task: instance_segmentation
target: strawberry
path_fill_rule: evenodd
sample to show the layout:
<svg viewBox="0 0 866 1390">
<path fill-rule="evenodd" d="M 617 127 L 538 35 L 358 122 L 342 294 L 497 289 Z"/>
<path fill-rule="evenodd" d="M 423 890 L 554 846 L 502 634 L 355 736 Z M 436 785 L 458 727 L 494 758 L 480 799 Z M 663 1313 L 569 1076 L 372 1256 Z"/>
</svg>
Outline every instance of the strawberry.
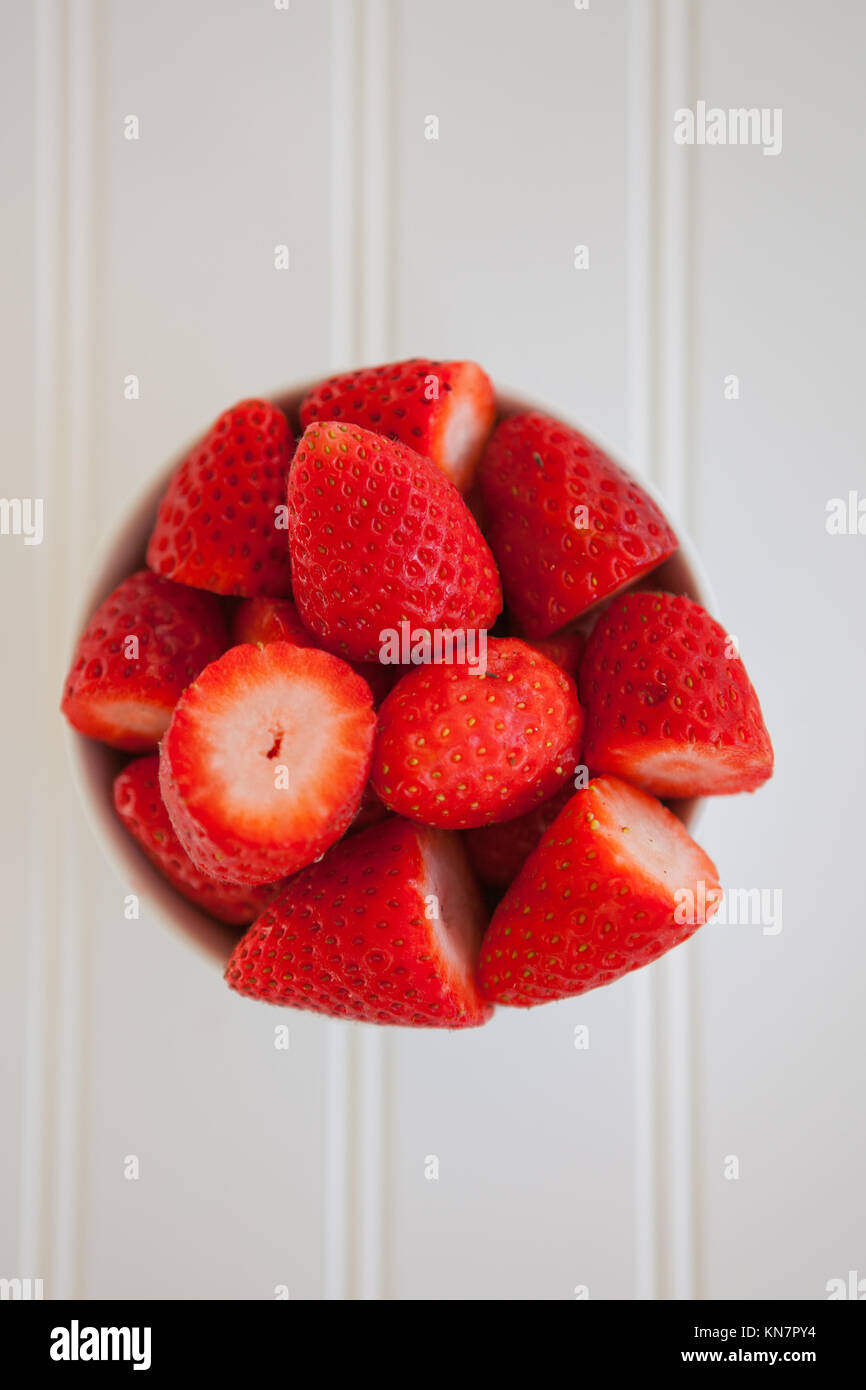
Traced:
<svg viewBox="0 0 866 1390">
<path fill-rule="evenodd" d="M 570 780 L 551 798 L 522 815 L 512 819 L 468 830 L 463 833 L 464 846 L 475 874 L 482 883 L 497 888 L 504 888 L 513 881 L 528 856 L 536 847 L 544 834 L 574 794 L 574 783 Z"/>
<path fill-rule="evenodd" d="M 530 1006 L 579 994 L 612 981 L 654 960 L 687 938 L 719 907 L 720 893 L 716 868 L 671 812 L 654 798 L 616 778 L 603 775 L 575 793 L 526 862 L 495 911 L 483 947 L 478 973 L 483 994 L 494 1003 Z"/>
<path fill-rule="evenodd" d="M 265 644 L 275 641 L 283 641 L 304 647 L 317 647 L 317 642 L 304 626 L 291 599 L 258 596 L 240 601 L 235 612 L 232 623 L 233 644 Z"/>
<path fill-rule="evenodd" d="M 366 1022 L 454 1028 L 476 1026 L 485 1023 L 492 1012 L 479 995 L 475 973 L 486 917 L 457 836 L 391 818 L 337 845 L 323 860 L 295 875 L 276 902 L 263 913 L 237 945 L 227 965 L 226 980 L 232 989 L 253 998 Z"/>
<path fill-rule="evenodd" d="M 263 647 L 245 645 L 232 648 L 204 670 L 179 700 L 160 748 L 160 786 L 177 835 L 198 870 L 224 881 L 240 883 L 270 882 L 293 873 L 318 857 L 344 833 L 358 809 L 369 769 L 375 720 L 369 687 L 345 663 L 327 653 L 278 641 Z"/>
<path fill-rule="evenodd" d="M 225 411 L 173 474 L 162 500 L 147 551 L 147 564 L 157 573 L 183 583 L 224 595 L 285 595 L 291 592 L 290 565 L 285 529 L 278 529 L 293 441 L 286 419 L 278 408 L 263 400 L 246 400 Z"/>
<path fill-rule="evenodd" d="M 554 419 L 534 412 L 508 417 L 497 427 L 480 463 L 479 481 L 489 520 L 486 533 L 501 570 L 506 600 L 525 633 L 532 639 L 547 637 L 672 554 L 677 548 L 676 536 L 658 507 L 634 479 L 580 432 Z"/>
<path fill-rule="evenodd" d="M 376 793 L 389 808 L 414 820 L 447 828 L 465 828 L 516 817 L 549 798 L 572 778 L 581 748 L 583 717 L 573 681 L 550 661 L 515 639 L 488 639 L 486 674 L 474 674 L 471 665 L 422 665 L 401 679 L 380 709 L 371 776 Z"/>
<path fill-rule="evenodd" d="M 266 644 L 273 641 L 287 641 L 302 647 L 317 647 L 318 643 L 301 621 L 294 603 L 289 599 L 278 599 L 259 596 L 241 601 L 233 619 L 232 635 L 235 643 Z M 401 666 L 380 664 L 376 662 L 350 662 L 349 666 L 367 682 L 373 695 L 374 705 L 378 707 L 403 673 Z"/>
<path fill-rule="evenodd" d="M 575 680 L 581 663 L 587 640 L 583 632 L 576 630 L 558 634 L 550 637 L 533 641 L 526 639 L 529 646 L 549 659 Z"/>
<path fill-rule="evenodd" d="M 501 592 L 495 563 L 477 525 L 456 490 L 432 463 L 401 443 L 392 442 L 359 427 L 329 423 L 308 426 L 298 446 L 289 477 L 289 533 L 297 603 L 302 620 L 328 650 L 357 661 L 377 661 L 386 630 L 395 634 L 406 620 L 413 632 L 489 628 L 501 609 Z"/>
<path fill-rule="evenodd" d="M 369 781 L 365 787 L 357 813 L 346 833 L 355 833 L 365 829 L 387 818 L 391 814 L 376 795 Z"/>
<path fill-rule="evenodd" d="M 184 689 L 227 645 L 225 626 L 218 599 L 141 570 L 124 579 L 96 609 L 77 645 L 65 684 L 61 708 L 70 724 L 81 733 L 132 753 L 155 749 L 169 722 L 172 710 Z"/>
<path fill-rule="evenodd" d="M 301 404 L 300 417 L 303 428 L 314 422 L 338 421 L 356 425 L 398 441 L 432 460 L 462 493 L 470 488 L 479 457 L 496 418 L 493 388 L 484 371 L 474 362 L 442 362 L 418 358 L 402 362 L 358 370 L 330 378 L 314 388 Z"/>
<path fill-rule="evenodd" d="M 657 796 L 679 798 L 754 790 L 773 774 L 773 750 L 757 697 L 739 655 L 723 627 L 692 599 L 661 593 L 634 592 L 616 599 L 590 635 L 581 669 L 581 687 L 588 711 L 585 759 L 591 771 L 608 772 L 624 777 Z"/>
<path fill-rule="evenodd" d="M 283 882 L 257 886 L 226 884 L 200 873 L 195 867 L 176 836 L 161 796 L 159 786 L 159 759 L 156 753 L 132 760 L 114 780 L 114 805 L 119 818 L 148 858 L 183 896 L 220 921 L 242 927 L 253 921 L 283 888 Z"/>
</svg>

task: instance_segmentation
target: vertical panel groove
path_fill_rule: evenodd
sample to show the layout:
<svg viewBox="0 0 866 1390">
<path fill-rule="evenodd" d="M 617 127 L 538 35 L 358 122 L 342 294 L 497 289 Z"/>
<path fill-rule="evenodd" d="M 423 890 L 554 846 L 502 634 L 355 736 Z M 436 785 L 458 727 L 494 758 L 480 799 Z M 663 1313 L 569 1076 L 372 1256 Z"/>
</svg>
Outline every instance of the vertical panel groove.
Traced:
<svg viewBox="0 0 866 1390">
<path fill-rule="evenodd" d="M 331 369 L 387 358 L 390 347 L 393 296 L 390 277 L 392 236 L 389 166 L 390 81 L 393 10 L 387 0 L 364 0 L 361 5 L 331 0 L 331 302 L 330 335 Z M 388 1110 L 387 1038 L 381 1029 L 328 1023 L 328 1073 L 325 1237 L 327 1298 L 384 1298 L 387 1285 L 387 1214 L 385 1205 Z"/>
<path fill-rule="evenodd" d="M 628 272 L 629 276 L 628 301 L 628 436 L 630 461 L 638 471 L 652 475 L 656 458 L 655 391 L 653 340 L 657 305 L 653 270 L 655 250 L 656 194 L 655 164 L 656 142 L 657 7 L 655 1 L 631 0 L 628 18 Z M 658 1296 L 658 1189 L 656 1121 L 658 1110 L 654 1081 L 656 1061 L 653 1031 L 657 1005 L 653 973 L 639 971 L 633 978 L 635 1058 L 635 1110 L 634 1125 L 636 1297 L 649 1300 Z"/>
<path fill-rule="evenodd" d="M 694 488 L 690 480 L 691 320 L 691 211 L 688 151 L 673 144 L 673 110 L 691 103 L 692 11 L 688 0 L 633 0 L 629 13 L 630 159 L 630 445 L 635 466 L 645 470 L 663 493 L 676 523 L 688 525 Z M 636 1285 L 638 1297 L 690 1299 L 696 1295 L 697 1238 L 695 1169 L 694 968 L 690 953 L 675 952 L 654 966 L 651 977 L 635 979 L 636 1091 Z"/>
</svg>

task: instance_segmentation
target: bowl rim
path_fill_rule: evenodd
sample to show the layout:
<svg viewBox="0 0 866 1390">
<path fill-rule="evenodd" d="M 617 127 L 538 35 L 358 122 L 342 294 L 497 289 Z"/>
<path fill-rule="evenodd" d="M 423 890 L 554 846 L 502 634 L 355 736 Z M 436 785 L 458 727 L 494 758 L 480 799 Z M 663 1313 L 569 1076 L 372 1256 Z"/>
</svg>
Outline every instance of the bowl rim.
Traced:
<svg viewBox="0 0 866 1390">
<path fill-rule="evenodd" d="M 112 783 L 120 767 L 138 755 L 121 752 L 77 732 L 64 720 L 66 751 L 75 788 L 86 819 L 102 853 L 120 879 L 152 918 L 221 970 L 243 929 L 220 923 L 183 897 L 147 858 L 122 825 L 113 808 Z M 76 606 L 75 627 L 70 644 L 72 650 L 96 607 L 123 578 L 144 565 L 144 553 L 157 508 L 171 475 L 202 436 L 202 431 L 131 496 L 118 524 L 97 548 L 81 602 Z M 677 551 L 649 574 L 658 573 L 670 565 L 683 571 L 683 581 L 675 586 L 713 613 L 716 607 L 714 591 L 692 541 L 676 517 Z M 546 414 L 580 430 L 563 413 L 508 387 L 494 386 L 497 406 L 496 423 L 505 416 L 530 411 Z M 311 381 L 262 396 L 285 411 L 297 441 L 299 405 L 307 392 L 323 378 L 318 377 Z M 706 797 L 677 803 L 675 812 L 692 835 L 702 815 Z M 665 514 L 669 506 L 652 481 L 633 475 Z M 600 441 L 605 453 L 628 472 L 632 472 L 615 451 Z M 138 562 L 130 564 L 131 552 Z"/>
</svg>

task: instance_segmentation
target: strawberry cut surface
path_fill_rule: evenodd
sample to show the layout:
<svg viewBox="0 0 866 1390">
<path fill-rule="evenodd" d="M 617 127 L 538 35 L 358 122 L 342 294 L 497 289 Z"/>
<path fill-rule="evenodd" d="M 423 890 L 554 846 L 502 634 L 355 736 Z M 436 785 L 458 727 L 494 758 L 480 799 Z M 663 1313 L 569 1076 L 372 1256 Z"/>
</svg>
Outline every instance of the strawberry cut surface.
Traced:
<svg viewBox="0 0 866 1390">
<path fill-rule="evenodd" d="M 162 499 L 147 550 L 147 564 L 154 572 L 188 585 L 225 595 L 287 595 L 292 591 L 286 527 L 278 525 L 285 502 L 285 489 L 293 442 L 284 413 L 271 403 L 259 399 L 242 401 L 224 412 L 174 473 Z"/>
<path fill-rule="evenodd" d="M 355 424 L 400 442 L 431 460 L 462 493 L 470 488 L 477 463 L 495 419 L 494 391 L 488 377 L 474 361 L 446 362 L 417 358 L 401 362 L 357 370 L 327 379 L 312 390 L 301 404 L 300 418 L 303 427 L 315 422 L 336 421 Z"/>
<path fill-rule="evenodd" d="M 80 733 L 125 751 L 142 753 L 156 748 L 181 693 L 206 665 L 221 654 L 228 640 L 218 600 L 142 570 L 126 578 L 97 608 L 77 644 L 64 689 L 61 708 L 69 723 Z"/>
<path fill-rule="evenodd" d="M 387 807 L 411 819 L 446 828 L 462 829 L 516 817 L 549 798 L 573 777 L 582 744 L 583 716 L 573 680 L 550 661 L 518 639 L 487 639 L 486 672 L 476 675 L 467 664 L 431 664 L 417 667 L 399 681 L 380 709 L 371 778 L 376 793 Z"/>
<path fill-rule="evenodd" d="M 160 749 L 160 785 L 175 831 L 195 866 L 222 881 L 246 883 L 268 882 L 292 874 L 322 853 L 344 833 L 359 808 L 369 769 L 375 720 L 369 686 L 343 662 L 324 651 L 276 642 L 263 647 L 237 646 L 206 668 L 178 703 Z"/>
<path fill-rule="evenodd" d="M 587 707 L 587 737 L 585 757 L 591 771 L 614 773 L 661 797 L 679 798 L 753 791 L 773 774 L 773 751 L 759 702 L 740 656 L 724 628 L 699 605 L 686 597 L 641 591 L 621 596 L 612 603 L 591 633 L 580 672 L 581 688 Z"/>
<path fill-rule="evenodd" d="M 658 506 L 632 477 L 583 434 L 551 417 L 532 412 L 508 417 L 497 427 L 479 465 L 479 481 L 487 518 L 486 533 L 499 566 L 507 603 L 528 638 L 546 638 L 671 555 L 677 548 L 677 538 Z"/>
<path fill-rule="evenodd" d="M 216 919 L 231 925 L 245 926 L 254 921 L 282 889 L 282 882 L 257 886 L 222 883 L 203 874 L 194 866 L 177 838 L 163 802 L 159 786 L 159 759 L 156 753 L 133 760 L 117 776 L 114 783 L 114 804 L 118 817 L 147 857 L 182 895 Z"/>
<path fill-rule="evenodd" d="M 646 793 L 618 779 L 604 775 L 572 797 L 528 859 L 496 909 L 484 941 L 479 968 L 482 992 L 494 1002 L 527 1007 L 587 992 L 651 962 L 692 935 L 718 907 L 719 882 L 715 866 L 671 812 Z"/>
<path fill-rule="evenodd" d="M 378 661 L 383 644 L 381 632 L 398 632 L 405 620 L 413 632 L 488 629 L 500 612 L 502 600 L 497 569 L 489 549 L 460 495 L 430 461 L 405 446 L 355 426 L 326 423 L 308 426 L 298 446 L 289 475 L 289 532 L 297 608 L 305 625 L 329 651 L 356 661 Z"/>
<path fill-rule="evenodd" d="M 481 901 L 456 834 L 423 828 L 394 817 L 336 845 L 322 860 L 297 874 L 238 944 L 226 967 L 226 980 L 234 990 L 253 998 L 372 1023 L 461 1029 L 485 1023 L 492 1011 L 477 989 L 476 965 L 486 918 Z"/>
</svg>

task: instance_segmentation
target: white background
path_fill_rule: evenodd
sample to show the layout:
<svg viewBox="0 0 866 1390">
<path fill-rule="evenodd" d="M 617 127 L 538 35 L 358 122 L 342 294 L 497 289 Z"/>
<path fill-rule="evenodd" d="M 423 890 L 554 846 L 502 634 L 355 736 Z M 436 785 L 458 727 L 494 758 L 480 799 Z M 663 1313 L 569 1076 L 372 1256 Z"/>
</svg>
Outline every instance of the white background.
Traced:
<svg viewBox="0 0 866 1390">
<path fill-rule="evenodd" d="M 4 630 L 2 750 L 3 966 L 0 976 L 0 1276 L 43 1277 L 47 1295 L 270 1298 L 281 1283 L 296 1297 L 569 1298 L 584 1284 L 592 1297 L 825 1297 L 827 1279 L 865 1271 L 863 1061 L 864 654 L 862 608 L 866 537 L 827 535 L 826 500 L 866 486 L 863 413 L 865 8 L 855 0 L 593 0 L 583 13 L 569 0 L 292 0 L 287 14 L 267 0 L 4 0 L 0 9 L 2 172 L 2 492 L 45 499 L 45 543 L 0 537 Z M 783 889 L 783 931 L 711 926 L 660 967 L 588 997 L 525 1013 L 502 1010 L 488 1028 L 464 1035 L 377 1032 L 292 1013 L 290 1052 L 274 1049 L 275 1012 L 229 994 L 216 971 L 149 915 L 125 921 L 122 885 L 97 850 L 71 787 L 57 708 L 77 604 L 96 551 L 143 482 L 229 403 L 351 364 L 415 354 L 478 358 L 494 378 L 578 421 L 657 482 L 696 543 L 760 694 L 778 754 L 776 779 L 757 795 L 712 803 L 697 830 L 729 886 Z M 783 152 L 674 145 L 672 112 L 701 98 L 714 105 L 783 108 Z M 277 243 L 290 246 L 290 271 L 272 268 Z M 126 374 L 140 376 L 141 400 L 124 400 Z M 589 270 L 573 269 L 574 245 L 589 246 Z M 590 1026 L 590 1050 L 574 1050 L 576 1025 Z M 123 139 L 126 115 L 139 116 L 140 140 Z M 139 1156 L 140 1180 L 123 1180 L 128 1154 Z M 426 1156 L 439 1157 L 440 1181 L 424 1180 Z M 740 377 L 740 400 L 723 397 L 729 373 Z M 424 139 L 429 114 L 440 118 L 439 141 Z M 724 1179 L 727 1156 L 739 1158 L 739 1180 Z"/>
</svg>

